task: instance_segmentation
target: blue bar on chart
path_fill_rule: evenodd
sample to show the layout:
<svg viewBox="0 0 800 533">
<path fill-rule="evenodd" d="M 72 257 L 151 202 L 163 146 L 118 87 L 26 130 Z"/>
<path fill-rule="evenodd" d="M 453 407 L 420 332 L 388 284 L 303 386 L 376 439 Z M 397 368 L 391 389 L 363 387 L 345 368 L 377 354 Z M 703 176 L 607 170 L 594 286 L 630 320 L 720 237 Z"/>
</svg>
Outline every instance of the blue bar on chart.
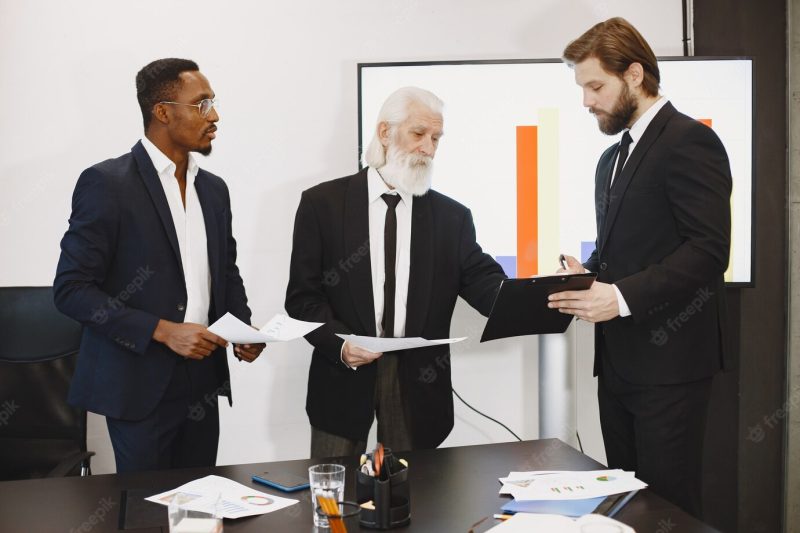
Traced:
<svg viewBox="0 0 800 533">
<path fill-rule="evenodd" d="M 494 258 L 500 265 L 503 269 L 506 275 L 510 278 L 516 278 L 517 274 L 517 256 L 498 256 Z"/>
<path fill-rule="evenodd" d="M 581 263 L 585 263 L 589 258 L 591 254 L 595 249 L 595 241 L 581 241 L 581 255 L 580 259 Z"/>
</svg>

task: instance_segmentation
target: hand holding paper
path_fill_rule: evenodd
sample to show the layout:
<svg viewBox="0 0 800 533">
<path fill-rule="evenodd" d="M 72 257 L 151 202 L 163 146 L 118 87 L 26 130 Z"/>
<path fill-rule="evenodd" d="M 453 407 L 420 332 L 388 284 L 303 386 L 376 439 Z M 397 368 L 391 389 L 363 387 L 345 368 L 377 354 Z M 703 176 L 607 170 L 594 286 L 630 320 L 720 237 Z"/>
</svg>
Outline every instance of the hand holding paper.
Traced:
<svg viewBox="0 0 800 533">
<path fill-rule="evenodd" d="M 259 330 L 254 329 L 229 313 L 226 314 L 209 327 L 208 330 L 230 342 L 238 344 L 254 344 L 278 342 L 283 342 L 299 338 L 320 327 L 322 323 L 307 322 L 296 320 L 282 314 L 277 314 Z"/>
<path fill-rule="evenodd" d="M 411 349 L 455 343 L 465 340 L 467 337 L 444 339 L 430 340 L 419 337 L 396 338 L 374 337 L 356 335 L 340 334 L 336 335 L 349 343 L 374 353 L 382 353 L 394 351 Z"/>
<path fill-rule="evenodd" d="M 266 346 L 265 342 L 256 344 L 234 344 L 234 353 L 236 357 L 247 362 L 252 362 L 257 359 Z"/>
<path fill-rule="evenodd" d="M 342 347 L 341 355 L 342 359 L 350 368 L 354 369 L 373 362 L 383 355 L 382 353 L 375 353 L 346 341 Z"/>
</svg>

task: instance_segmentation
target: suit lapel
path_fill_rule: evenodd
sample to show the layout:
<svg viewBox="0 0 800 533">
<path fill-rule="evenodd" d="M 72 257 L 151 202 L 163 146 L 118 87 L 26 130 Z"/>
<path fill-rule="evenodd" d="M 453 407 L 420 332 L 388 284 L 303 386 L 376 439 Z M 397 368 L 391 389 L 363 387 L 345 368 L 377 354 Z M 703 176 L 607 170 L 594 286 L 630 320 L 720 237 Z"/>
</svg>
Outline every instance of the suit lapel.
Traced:
<svg viewBox="0 0 800 533">
<path fill-rule="evenodd" d="M 433 286 L 434 258 L 435 253 L 432 209 L 429 193 L 423 196 L 414 198 L 412 210 L 411 244 L 410 251 L 410 267 L 408 293 L 406 305 L 406 318 L 405 337 L 421 336 L 426 322 Z"/>
<path fill-rule="evenodd" d="M 153 202 L 160 218 L 166 234 L 175 255 L 178 265 L 182 265 L 181 256 L 174 223 L 163 187 L 150 158 L 140 141 L 132 147 L 132 152 L 139 168 L 139 172 Z M 180 268 L 181 277 L 183 278 L 183 269 Z"/>
<path fill-rule="evenodd" d="M 369 223 L 367 177 L 367 167 L 350 179 L 346 193 L 344 211 L 344 255 L 342 259 L 346 262 L 350 258 L 362 258 L 357 261 L 351 261 L 352 267 L 347 271 L 354 305 L 366 335 L 376 336 L 376 327 L 374 315 L 374 304 L 371 265 L 369 249 Z M 367 254 L 365 258 L 363 252 L 366 248 Z"/>
<path fill-rule="evenodd" d="M 218 219 L 218 214 L 214 204 L 214 197 L 212 193 L 209 189 L 208 178 L 203 170 L 200 169 L 195 179 L 195 188 L 203 215 L 206 233 L 207 246 L 210 274 L 212 282 L 212 291 L 221 290 L 222 284 L 217 282 L 220 278 L 220 231 L 221 225 Z M 214 303 L 220 303 L 220 294 L 215 294 Z"/>
<path fill-rule="evenodd" d="M 676 111 L 669 101 L 654 117 L 637 143 L 624 166 L 621 173 L 612 185 L 609 197 L 609 209 L 604 221 L 601 243 L 605 245 L 614 223 L 626 191 L 638 167 L 645 155 L 660 135 L 665 125 Z"/>
</svg>

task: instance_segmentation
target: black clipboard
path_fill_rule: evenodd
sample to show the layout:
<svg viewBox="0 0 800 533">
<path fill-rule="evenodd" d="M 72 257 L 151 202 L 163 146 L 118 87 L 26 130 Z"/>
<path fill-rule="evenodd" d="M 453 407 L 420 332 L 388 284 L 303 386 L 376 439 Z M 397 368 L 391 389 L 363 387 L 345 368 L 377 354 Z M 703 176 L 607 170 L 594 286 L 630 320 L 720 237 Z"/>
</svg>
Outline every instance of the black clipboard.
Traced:
<svg viewBox="0 0 800 533">
<path fill-rule="evenodd" d="M 121 491 L 118 530 L 136 530 L 142 533 L 146 531 L 168 531 L 169 527 L 167 507 L 162 505 L 151 502 L 145 499 L 155 493 L 155 489 L 126 489 Z"/>
<path fill-rule="evenodd" d="M 639 492 L 639 490 L 636 490 L 625 493 L 625 492 L 613 495 L 607 496 L 605 500 L 592 512 L 596 514 L 601 514 L 610 518 L 614 518 L 625 505 Z"/>
<path fill-rule="evenodd" d="M 585 290 L 590 288 L 596 277 L 597 273 L 546 276 L 529 278 L 507 279 L 502 282 L 483 333 L 480 342 L 515 336 L 542 334 L 563 333 L 569 325 L 573 316 L 548 307 L 548 296 L 553 293 L 571 290 Z"/>
</svg>

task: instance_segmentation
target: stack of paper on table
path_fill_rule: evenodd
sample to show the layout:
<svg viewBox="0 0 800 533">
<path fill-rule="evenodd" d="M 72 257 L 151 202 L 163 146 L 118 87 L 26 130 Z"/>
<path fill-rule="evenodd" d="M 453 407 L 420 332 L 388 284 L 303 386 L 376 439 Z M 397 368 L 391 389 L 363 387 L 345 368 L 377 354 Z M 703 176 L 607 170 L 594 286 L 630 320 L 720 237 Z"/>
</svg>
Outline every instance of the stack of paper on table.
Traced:
<svg viewBox="0 0 800 533">
<path fill-rule="evenodd" d="M 539 514 L 519 514 L 488 530 L 495 533 L 528 533 L 532 531 L 541 531 L 551 533 L 580 533 L 584 531 L 612 531 L 622 533 L 635 533 L 634 529 L 618 521 L 601 515 L 591 514 L 586 515 L 574 521 L 563 516 Z"/>
<path fill-rule="evenodd" d="M 607 496 L 639 490 L 648 486 L 634 477 L 634 473 L 617 469 L 613 470 L 579 471 L 547 471 L 511 472 L 508 477 L 498 479 L 503 483 L 499 493 L 514 496 L 514 500 L 502 507 L 503 511 L 511 513 L 546 513 L 577 517 L 590 513 L 596 509 Z"/>
<path fill-rule="evenodd" d="M 280 497 L 265 493 L 223 477 L 210 475 L 185 484 L 175 489 L 146 498 L 146 500 L 168 506 L 173 497 L 178 493 L 182 494 L 181 508 L 192 511 L 199 511 L 213 515 L 217 512 L 224 518 L 239 518 L 247 516 L 265 514 L 295 504 L 298 500 Z"/>
</svg>

